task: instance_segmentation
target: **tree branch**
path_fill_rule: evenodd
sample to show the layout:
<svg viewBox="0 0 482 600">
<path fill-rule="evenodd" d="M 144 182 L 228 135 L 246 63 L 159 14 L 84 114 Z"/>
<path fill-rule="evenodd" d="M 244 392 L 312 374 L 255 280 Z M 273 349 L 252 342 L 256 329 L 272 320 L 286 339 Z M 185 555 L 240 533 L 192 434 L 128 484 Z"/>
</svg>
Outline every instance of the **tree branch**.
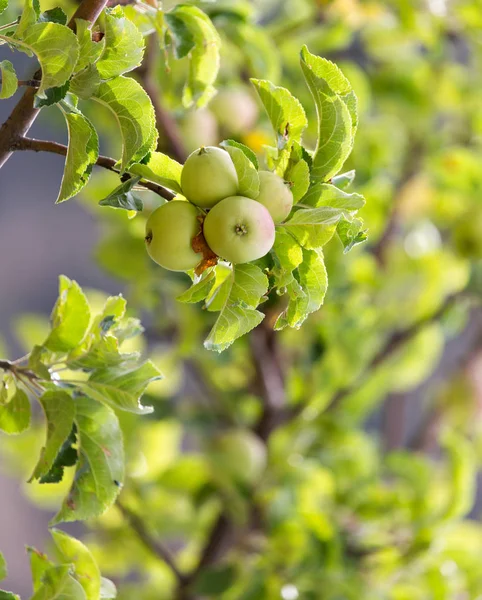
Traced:
<svg viewBox="0 0 482 600">
<path fill-rule="evenodd" d="M 143 62 L 136 72 L 139 77 L 146 92 L 150 98 L 153 105 L 156 117 L 156 123 L 157 129 L 165 135 L 168 147 L 167 149 L 174 159 L 182 163 L 185 161 L 187 155 L 182 138 L 175 121 L 162 105 L 161 96 L 154 79 L 153 72 L 155 65 L 155 52 L 158 45 L 156 35 L 152 34 L 146 39 L 146 48 Z"/>
<path fill-rule="evenodd" d="M 170 551 L 151 535 L 142 519 L 128 507 L 123 504 L 120 500 L 117 500 L 117 505 L 123 516 L 137 535 L 142 544 L 151 552 L 167 564 L 173 572 L 180 585 L 183 585 L 187 579 L 185 575 L 179 570 Z"/>
<path fill-rule="evenodd" d="M 28 87 L 8 118 L 3 124 L 0 129 L 0 168 L 6 163 L 12 154 L 12 145 L 21 137 L 25 137 L 39 113 L 39 109 L 34 108 L 34 97 L 37 90 L 32 87 Z M 94 24 L 107 3 L 107 0 L 83 0 L 72 17 L 68 25 L 71 29 L 75 31 L 75 19 L 82 19 Z M 34 80 L 41 79 L 42 73 L 38 69 L 33 78 Z"/>
<path fill-rule="evenodd" d="M 24 151 L 47 152 L 65 156 L 67 155 L 68 147 L 57 142 L 40 140 L 22 137 L 13 142 L 11 146 L 11 151 Z M 167 200 L 172 200 L 175 196 L 175 194 L 163 187 L 155 183 L 143 180 L 140 180 L 138 184 L 155 193 Z M 116 166 L 117 163 L 115 159 L 100 155 L 95 163 L 99 166 L 116 173 L 120 173 Z"/>
<path fill-rule="evenodd" d="M 40 85 L 40 81 L 35 79 L 30 79 L 28 80 L 17 80 L 17 84 L 18 86 L 29 87 L 38 88 Z M 4 84 L 1 77 L 0 80 L 0 86 Z"/>
</svg>

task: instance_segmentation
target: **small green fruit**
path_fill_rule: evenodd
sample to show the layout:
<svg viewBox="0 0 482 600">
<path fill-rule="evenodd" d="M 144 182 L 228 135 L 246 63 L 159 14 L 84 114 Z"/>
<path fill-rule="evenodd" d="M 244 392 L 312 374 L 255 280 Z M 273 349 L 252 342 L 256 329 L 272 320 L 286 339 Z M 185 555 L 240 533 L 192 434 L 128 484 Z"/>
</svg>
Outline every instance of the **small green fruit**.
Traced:
<svg viewBox="0 0 482 600">
<path fill-rule="evenodd" d="M 260 191 L 256 200 L 265 206 L 270 213 L 275 223 L 279 223 L 285 220 L 290 213 L 293 205 L 293 196 L 288 184 L 284 182 L 282 178 L 275 173 L 268 171 L 259 171 L 260 187 Z"/>
<path fill-rule="evenodd" d="M 267 209 L 257 201 L 241 196 L 231 196 L 223 200 L 214 206 L 208 214 L 204 222 L 204 236 L 211 249 L 220 257 L 233 263 L 245 263 L 253 261 L 266 255 L 273 245 L 275 237 L 275 230 L 274 223 Z"/>
<path fill-rule="evenodd" d="M 174 271 L 186 271 L 195 267 L 201 261 L 202 256 L 193 250 L 191 245 L 192 239 L 200 232 L 200 224 L 197 218 L 199 213 L 195 206 L 185 201 L 170 201 L 156 209 L 150 216 L 146 224 L 146 245 L 149 256 L 158 264 L 166 269 Z"/>
<path fill-rule="evenodd" d="M 254 484 L 259 480 L 266 466 L 266 448 L 260 439 L 248 430 L 231 430 L 223 433 L 213 438 L 208 449 L 208 454 L 217 475 L 228 477 L 238 482 L 248 484 Z"/>
<path fill-rule="evenodd" d="M 220 126 L 229 133 L 239 134 L 249 130 L 253 127 L 256 122 L 258 115 L 258 106 L 252 95 L 246 89 L 240 88 L 227 88 L 219 91 L 217 95 L 210 101 L 209 107 L 216 117 Z"/>
<path fill-rule="evenodd" d="M 207 146 L 199 149 L 190 154 L 185 163 L 181 175 L 181 187 L 184 195 L 193 203 L 204 208 L 211 208 L 221 200 L 237 193 L 238 179 L 234 165 L 228 153 L 224 150 L 211 146 Z"/>
</svg>

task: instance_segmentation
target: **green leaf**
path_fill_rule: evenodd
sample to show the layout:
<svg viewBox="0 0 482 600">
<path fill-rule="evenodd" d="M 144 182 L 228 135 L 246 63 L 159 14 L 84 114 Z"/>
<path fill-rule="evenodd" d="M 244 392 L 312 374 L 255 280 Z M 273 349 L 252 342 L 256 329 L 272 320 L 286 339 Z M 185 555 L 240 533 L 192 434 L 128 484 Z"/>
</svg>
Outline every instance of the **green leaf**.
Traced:
<svg viewBox="0 0 482 600">
<path fill-rule="evenodd" d="M 337 224 L 337 234 L 344 247 L 344 253 L 346 253 L 352 249 L 356 245 L 362 243 L 367 240 L 367 230 L 363 229 L 364 225 L 363 221 L 360 219 L 355 219 L 349 220 L 344 218 Z"/>
<path fill-rule="evenodd" d="M 51 533 L 62 562 L 72 564 L 75 572 L 74 577 L 80 583 L 83 588 L 87 598 L 92 600 L 100 598 L 101 582 L 101 575 L 97 563 L 88 548 L 79 540 L 57 529 L 52 529 Z"/>
<path fill-rule="evenodd" d="M 306 161 L 302 159 L 295 163 L 290 164 L 284 175 L 284 179 L 290 183 L 290 188 L 293 195 L 293 200 L 295 204 L 305 195 L 309 188 L 310 184 L 310 170 Z"/>
<path fill-rule="evenodd" d="M 318 310 L 322 304 L 325 296 L 328 284 L 328 279 L 321 250 L 315 251 L 303 249 L 303 261 L 299 266 L 297 272 L 297 280 L 293 280 L 288 286 L 288 294 L 290 298 L 288 306 L 280 315 L 275 324 L 275 329 L 280 330 L 287 326 L 299 329 L 309 314 Z"/>
<path fill-rule="evenodd" d="M 351 170 L 336 176 L 332 178 L 332 184 L 340 189 L 344 190 L 350 186 L 353 182 L 355 178 L 356 174 L 355 170 Z"/>
<path fill-rule="evenodd" d="M 220 143 L 221 146 L 230 154 L 238 176 L 238 191 L 240 195 L 255 199 L 259 194 L 259 188 L 260 184 L 258 172 L 255 166 L 242 149 L 229 144 Z"/>
<path fill-rule="evenodd" d="M 92 39 L 92 35 L 91 30 L 92 24 L 88 21 L 81 19 L 76 19 L 76 33 L 79 44 L 79 57 L 74 72 L 77 73 L 85 69 L 94 65 L 102 53 L 105 45 L 105 37 L 99 42 L 94 42 Z"/>
<path fill-rule="evenodd" d="M 82 341 L 88 329 L 91 317 L 89 304 L 79 285 L 75 282 L 64 276 L 60 276 L 59 281 L 59 297 L 56 303 L 51 316 L 52 329 L 47 339 L 44 344 L 45 347 L 55 352 L 67 352 L 77 347 Z"/>
<path fill-rule="evenodd" d="M 183 92 L 183 103 L 186 108 L 195 103 L 198 107 L 204 106 L 213 97 L 215 90 L 213 85 L 216 80 L 220 64 L 220 54 L 221 40 L 217 31 L 210 19 L 201 9 L 191 5 L 182 4 L 175 7 L 165 15 L 166 22 L 170 28 L 171 33 L 174 32 L 173 39 L 176 44 L 177 56 L 189 54 L 189 76 Z"/>
<path fill-rule="evenodd" d="M 32 583 L 33 591 L 36 592 L 42 585 L 42 580 L 47 570 L 54 566 L 47 556 L 33 547 L 27 546 L 26 550 L 27 550 L 29 556 L 31 573 L 32 575 Z"/>
<path fill-rule="evenodd" d="M 256 154 L 248 147 L 243 144 L 231 139 L 227 139 L 219 144 L 226 149 L 228 146 L 240 149 L 246 156 L 251 162 L 257 171 L 259 168 L 259 163 Z"/>
<path fill-rule="evenodd" d="M 15 32 L 15 36 L 21 39 L 24 33 L 32 26 L 36 23 L 39 17 L 40 13 L 40 5 L 39 0 L 25 0 L 23 6 L 23 10 L 17 27 Z"/>
<path fill-rule="evenodd" d="M 133 163 L 139 162 L 155 147 L 157 139 L 157 131 L 155 127 L 155 115 L 151 100 L 140 84 L 132 79 L 121 76 L 102 83 L 93 98 L 97 101 L 108 107 L 115 117 L 121 133 L 123 146 L 122 151 L 121 168 L 122 172 Z"/>
<path fill-rule="evenodd" d="M 63 25 L 67 25 L 67 16 L 63 10 L 59 7 L 55 7 L 40 14 L 38 21 L 41 22 L 50 22 L 57 23 Z"/>
<path fill-rule="evenodd" d="M 115 414 L 110 408 L 87 397 L 81 397 L 76 399 L 76 416 L 75 421 L 78 433 L 79 455 L 76 472 L 72 486 L 59 512 L 52 521 L 52 525 L 67 521 L 71 521 L 99 516 L 113 504 L 119 492 L 124 476 L 124 454 L 122 436 L 118 420 Z"/>
<path fill-rule="evenodd" d="M 206 299 L 214 286 L 215 280 L 215 270 L 210 270 L 204 272 L 200 279 L 194 282 L 192 286 L 177 298 L 178 301 L 188 303 L 196 303 Z"/>
<path fill-rule="evenodd" d="M 63 479 L 65 468 L 74 466 L 78 460 L 78 456 L 76 447 L 77 439 L 77 430 L 75 422 L 68 436 L 62 444 L 58 453 L 54 460 L 50 470 L 44 475 L 39 480 L 41 484 L 60 483 Z"/>
<path fill-rule="evenodd" d="M 101 581 L 100 600 L 114 600 L 117 596 L 117 590 L 115 584 L 110 580 L 104 577 L 101 577 Z"/>
<path fill-rule="evenodd" d="M 66 121 L 68 132 L 68 148 L 61 186 L 56 203 L 60 203 L 65 201 L 79 193 L 88 182 L 93 167 L 96 163 L 99 153 L 99 146 L 98 137 L 95 129 L 91 123 L 81 112 L 67 104 L 64 104 L 61 109 Z"/>
<path fill-rule="evenodd" d="M 133 187 L 137 184 L 141 177 L 137 176 L 137 177 L 130 178 L 116 188 L 105 198 L 99 202 L 99 205 L 104 206 L 109 206 L 113 208 L 131 211 L 143 211 L 143 204 L 141 199 L 136 194 L 132 192 Z"/>
<path fill-rule="evenodd" d="M 146 163 L 138 163 L 131 166 L 129 170 L 132 173 L 140 176 L 145 179 L 166 187 L 176 192 L 181 192 L 180 180 L 182 169 L 182 165 L 168 156 L 159 152 L 153 152 L 149 155 Z"/>
<path fill-rule="evenodd" d="M 450 479 L 451 484 L 450 487 L 451 496 L 444 511 L 443 520 L 451 520 L 460 518 L 468 514 L 474 503 L 476 492 L 477 470 L 477 463 L 473 448 L 470 442 L 461 435 L 453 431 L 446 431 L 442 438 L 442 445 L 448 454 L 449 459 Z"/>
<path fill-rule="evenodd" d="M 118 6 L 115 9 L 105 15 L 105 40 L 104 49 L 97 63 L 97 68 L 103 79 L 108 79 L 119 76 L 123 73 L 131 71 L 141 64 L 144 52 L 144 38 L 133 22 L 126 18 L 123 13 L 122 7 Z"/>
<path fill-rule="evenodd" d="M 194 582 L 194 589 L 195 593 L 201 596 L 214 596 L 219 598 L 219 594 L 227 591 L 233 584 L 237 576 L 237 572 L 234 566 L 230 565 L 222 565 L 205 568 Z"/>
<path fill-rule="evenodd" d="M 3 591 L 5 590 L 0 590 L 0 600 L 21 600 L 19 596 L 11 592 Z"/>
<path fill-rule="evenodd" d="M 7 60 L 2 60 L 4 61 L 0 61 L 0 74 L 1 82 L 0 95 L 0 99 L 5 99 L 9 98 L 14 95 L 17 90 L 18 85 L 18 81 L 15 70 L 11 62 Z"/>
<path fill-rule="evenodd" d="M 361 208 L 365 205 L 365 200 L 363 196 L 355 193 L 347 193 L 333 185 L 324 183 L 318 183 L 313 185 L 302 199 L 302 204 L 317 207 L 328 207 L 328 206 L 346 211 L 355 211 Z"/>
<path fill-rule="evenodd" d="M 330 207 L 322 207 L 310 209 L 301 209 L 296 211 L 287 222 L 283 223 L 282 227 L 295 237 L 301 246 L 310 249 L 319 248 L 326 244 L 333 236 L 336 230 L 337 223 L 339 222 L 343 214 L 341 210 Z"/>
<path fill-rule="evenodd" d="M 318 142 L 313 158 L 311 176 L 314 181 L 327 181 L 339 172 L 352 149 L 356 124 L 354 120 L 356 116 L 356 109 L 349 98 L 353 98 L 351 86 L 336 65 L 325 59 L 312 55 L 304 46 L 301 52 L 301 65 L 303 73 L 314 100 L 318 117 Z"/>
<path fill-rule="evenodd" d="M 76 36 L 69 28 L 57 23 L 40 23 L 29 26 L 22 34 L 17 30 L 14 39 L 0 35 L 0 38 L 33 52 L 37 57 L 42 70 L 42 77 L 37 96 L 45 98 L 45 91 L 50 88 L 62 86 L 71 76 L 79 54 L 79 46 Z"/>
<path fill-rule="evenodd" d="M 99 74 L 95 65 L 89 65 L 74 75 L 70 81 L 70 92 L 82 99 L 90 99 L 97 92 L 102 80 L 100 74 Z"/>
<path fill-rule="evenodd" d="M 67 81 L 63 86 L 50 88 L 45 91 L 44 97 L 34 96 L 34 108 L 41 108 L 46 106 L 50 106 L 59 102 L 64 99 L 70 88 L 70 81 Z"/>
<path fill-rule="evenodd" d="M 42 579 L 42 584 L 34 594 L 30 600 L 88 600 L 82 587 L 70 574 L 70 565 L 52 566 L 45 572 Z"/>
<path fill-rule="evenodd" d="M 0 0 L 0 16 L 8 7 L 8 0 Z"/>
<path fill-rule="evenodd" d="M 0 430 L 8 434 L 15 435 L 19 434 L 28 429 L 30 425 L 31 411 L 30 402 L 26 393 L 22 390 L 17 388 L 13 396 L 7 404 L 0 405 Z"/>
<path fill-rule="evenodd" d="M 6 562 L 4 558 L 2 553 L 0 551 L 0 581 L 6 578 L 7 574 L 7 567 Z"/>
<path fill-rule="evenodd" d="M 221 352 L 232 344 L 236 339 L 250 331 L 263 320 L 265 314 L 255 310 L 268 289 L 268 278 L 257 266 L 248 263 L 235 266 L 232 271 L 219 287 L 211 302 L 217 297 L 222 299 L 220 303 L 220 314 L 216 322 L 204 344 L 207 349 Z"/>
<path fill-rule="evenodd" d="M 62 446 L 71 433 L 74 424 L 75 406 L 74 402 L 69 394 L 61 390 L 52 390 L 44 393 L 39 400 L 45 415 L 47 426 L 46 444 L 42 449 L 39 460 L 29 481 L 42 478 L 49 473 L 57 456 L 61 450 Z"/>
<path fill-rule="evenodd" d="M 301 247 L 297 241 L 286 231 L 281 228 L 277 228 L 275 241 L 271 251 L 275 264 L 273 271 L 277 288 L 282 288 L 291 283 L 293 279 L 293 271 L 300 265 L 303 260 L 303 252 Z"/>
<path fill-rule="evenodd" d="M 149 383 L 162 378 L 162 374 L 151 361 L 146 361 L 142 365 L 128 368 L 115 366 L 111 367 L 100 368 L 92 372 L 88 380 L 79 384 L 87 393 L 100 402 L 106 403 L 116 408 L 139 414 L 147 414 L 153 411 L 152 407 L 145 407 L 140 403 L 140 399 Z"/>
<path fill-rule="evenodd" d="M 250 79 L 259 95 L 274 129 L 277 140 L 277 146 L 278 150 L 282 150 L 292 141 L 300 141 L 302 134 L 308 123 L 305 112 L 299 100 L 292 95 L 288 90 L 282 87 L 278 87 L 266 80 Z"/>
<path fill-rule="evenodd" d="M 68 359 L 67 362 L 68 366 L 73 369 L 92 370 L 104 367 L 120 366 L 121 365 L 126 366 L 135 362 L 139 359 L 139 352 L 127 353 L 121 353 L 119 349 L 119 342 L 117 338 L 112 335 L 106 335 L 101 337 L 92 343 L 86 352 Z"/>
</svg>

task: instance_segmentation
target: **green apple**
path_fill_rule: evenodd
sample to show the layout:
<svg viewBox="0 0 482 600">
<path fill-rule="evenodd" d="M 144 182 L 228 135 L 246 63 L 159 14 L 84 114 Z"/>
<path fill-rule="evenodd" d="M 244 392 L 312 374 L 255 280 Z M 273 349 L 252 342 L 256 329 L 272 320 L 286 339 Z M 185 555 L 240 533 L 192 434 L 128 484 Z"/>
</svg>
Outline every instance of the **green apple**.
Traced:
<svg viewBox="0 0 482 600">
<path fill-rule="evenodd" d="M 200 231 L 199 213 L 195 206 L 185 201 L 174 201 L 166 203 L 155 210 L 148 219 L 146 225 L 146 245 L 149 256 L 158 264 L 166 269 L 174 271 L 186 271 L 192 269 L 201 261 L 202 256 L 194 251 L 191 245 L 192 240 Z"/>
<path fill-rule="evenodd" d="M 210 101 L 209 107 L 217 119 L 220 126 L 229 133 L 239 134 L 251 129 L 255 124 L 259 114 L 258 106 L 252 95 L 246 89 L 240 88 L 226 88 L 219 91 L 217 95 Z"/>
<path fill-rule="evenodd" d="M 259 194 L 255 199 L 265 206 L 270 213 L 275 223 L 279 223 L 286 219 L 290 213 L 293 205 L 293 196 L 288 183 L 287 183 L 275 173 L 268 171 L 259 171 L 260 189 Z"/>
<path fill-rule="evenodd" d="M 208 448 L 208 455 L 216 475 L 228 477 L 241 483 L 250 484 L 256 483 L 260 478 L 266 466 L 266 448 L 262 441 L 254 434 L 247 430 L 241 429 L 237 430 L 230 430 L 213 437 Z"/>
<path fill-rule="evenodd" d="M 231 196 L 216 204 L 209 212 L 204 222 L 204 236 L 209 246 L 218 256 L 232 263 L 245 263 L 253 261 L 266 255 L 273 245 L 275 237 L 275 227 L 269 211 L 259 202 L 243 196 Z"/>
<path fill-rule="evenodd" d="M 236 194 L 238 187 L 238 177 L 233 163 L 230 156 L 225 150 L 211 146 L 207 146 L 199 149 L 190 154 L 185 163 L 181 175 L 181 186 L 183 193 L 189 201 L 203 208 L 211 208 L 222 199 Z"/>
</svg>

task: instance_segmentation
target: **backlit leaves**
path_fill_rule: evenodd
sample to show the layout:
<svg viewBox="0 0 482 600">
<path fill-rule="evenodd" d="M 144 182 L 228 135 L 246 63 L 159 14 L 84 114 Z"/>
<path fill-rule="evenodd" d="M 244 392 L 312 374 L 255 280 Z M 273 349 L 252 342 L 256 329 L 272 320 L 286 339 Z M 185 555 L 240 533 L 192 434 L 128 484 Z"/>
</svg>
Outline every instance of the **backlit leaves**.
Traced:
<svg viewBox="0 0 482 600">
<path fill-rule="evenodd" d="M 18 82 L 15 70 L 11 62 L 7 60 L 2 60 L 4 61 L 0 61 L 0 99 L 5 99 L 10 97 L 17 91 Z"/>
</svg>

